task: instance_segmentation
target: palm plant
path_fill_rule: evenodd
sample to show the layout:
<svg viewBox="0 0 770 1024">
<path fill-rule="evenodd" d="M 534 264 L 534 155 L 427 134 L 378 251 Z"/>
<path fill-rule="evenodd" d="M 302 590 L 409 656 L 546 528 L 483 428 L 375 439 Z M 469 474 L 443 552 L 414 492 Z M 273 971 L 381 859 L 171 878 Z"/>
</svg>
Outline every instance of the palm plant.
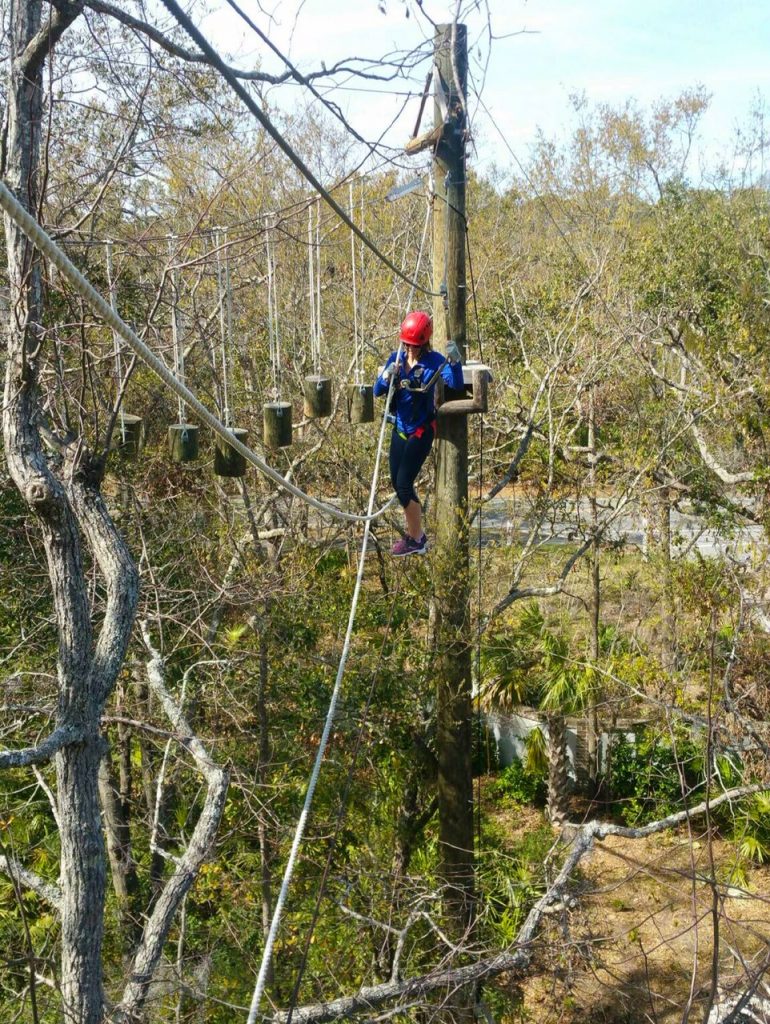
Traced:
<svg viewBox="0 0 770 1024">
<path fill-rule="evenodd" d="M 533 767 L 538 757 L 542 758 L 544 745 L 548 764 L 548 790 L 547 813 L 550 820 L 559 826 L 567 819 L 569 807 L 569 776 L 566 737 L 566 716 L 580 711 L 590 703 L 594 677 L 590 669 L 574 662 L 570 655 L 569 640 L 561 633 L 549 628 L 538 604 L 534 602 L 525 608 L 517 624 L 498 631 L 491 637 L 484 654 L 483 667 L 489 680 L 486 685 L 486 699 L 494 705 L 508 707 L 530 702 L 545 713 L 545 736 L 537 730 L 530 735 L 527 746 L 527 766 Z"/>
</svg>

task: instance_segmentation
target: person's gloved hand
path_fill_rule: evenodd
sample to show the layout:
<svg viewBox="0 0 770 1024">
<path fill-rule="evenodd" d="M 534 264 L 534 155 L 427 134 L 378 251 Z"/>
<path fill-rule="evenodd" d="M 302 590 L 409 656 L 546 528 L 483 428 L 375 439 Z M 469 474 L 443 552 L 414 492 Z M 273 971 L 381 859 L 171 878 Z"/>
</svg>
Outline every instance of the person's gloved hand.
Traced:
<svg viewBox="0 0 770 1024">
<path fill-rule="evenodd" d="M 446 355 L 450 362 L 455 363 L 462 363 L 462 358 L 458 345 L 451 339 L 449 339 L 446 344 Z"/>
<path fill-rule="evenodd" d="M 385 367 L 383 371 L 381 376 L 384 381 L 389 382 L 391 378 L 397 374 L 397 364 L 394 362 Z"/>
</svg>

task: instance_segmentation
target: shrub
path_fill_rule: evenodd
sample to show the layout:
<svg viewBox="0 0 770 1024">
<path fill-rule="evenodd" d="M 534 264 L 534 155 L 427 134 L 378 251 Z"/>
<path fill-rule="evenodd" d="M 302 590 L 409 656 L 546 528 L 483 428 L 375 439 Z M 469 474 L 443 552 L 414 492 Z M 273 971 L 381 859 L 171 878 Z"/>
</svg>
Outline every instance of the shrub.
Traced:
<svg viewBox="0 0 770 1024">
<path fill-rule="evenodd" d="M 511 799 L 523 804 L 532 804 L 538 806 L 544 806 L 547 798 L 547 789 L 546 774 L 543 770 L 536 771 L 528 770 L 520 760 L 516 759 L 503 770 L 495 782 L 493 790 L 497 795 Z"/>
<path fill-rule="evenodd" d="M 662 736 L 650 729 L 644 729 L 637 736 L 635 742 L 622 737 L 614 742 L 609 754 L 609 770 L 605 781 L 614 800 L 621 805 L 622 816 L 629 825 L 639 825 L 668 815 L 684 808 L 686 799 L 696 790 L 701 790 L 705 782 L 703 745 L 684 730 L 676 730 L 673 736 Z"/>
</svg>

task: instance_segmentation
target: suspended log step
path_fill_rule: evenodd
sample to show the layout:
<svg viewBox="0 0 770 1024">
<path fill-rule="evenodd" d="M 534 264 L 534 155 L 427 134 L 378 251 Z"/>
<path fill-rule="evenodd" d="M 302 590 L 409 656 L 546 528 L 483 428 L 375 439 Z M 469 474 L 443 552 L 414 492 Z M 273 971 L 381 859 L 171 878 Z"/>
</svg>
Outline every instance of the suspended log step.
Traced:
<svg viewBox="0 0 770 1024">
<path fill-rule="evenodd" d="M 214 461 L 214 471 L 216 475 L 224 477 L 241 477 L 245 475 L 247 466 L 245 457 L 217 434 L 215 438 Z M 245 444 L 248 433 L 246 429 L 230 427 L 230 431 L 238 440 Z"/>
<path fill-rule="evenodd" d="M 348 421 L 353 424 L 370 423 L 374 421 L 374 405 L 373 386 L 353 384 L 348 385 L 347 402 Z"/>
<path fill-rule="evenodd" d="M 310 419 L 322 418 L 330 416 L 332 411 L 332 397 L 331 378 L 316 375 L 305 377 L 303 386 L 304 402 L 304 415 Z"/>
<path fill-rule="evenodd" d="M 176 463 L 184 463 L 197 460 L 199 453 L 199 429 L 198 425 L 187 423 L 177 423 L 168 427 L 168 447 L 171 460 Z"/>
<path fill-rule="evenodd" d="M 125 413 L 120 416 L 117 426 L 118 434 L 117 450 L 127 458 L 137 458 L 140 452 L 143 440 L 143 421 L 142 417 Z"/>
<path fill-rule="evenodd" d="M 443 417 L 451 415 L 464 415 L 488 412 L 488 385 L 492 378 L 491 370 L 488 366 L 479 362 L 470 362 L 462 366 L 465 393 L 471 397 L 455 399 L 444 401 L 444 381 L 440 378 L 437 383 L 436 394 L 436 403 L 439 417 Z"/>
<path fill-rule="evenodd" d="M 263 434 L 265 447 L 273 449 L 290 446 L 292 442 L 292 405 L 288 402 L 271 402 L 263 405 Z"/>
</svg>

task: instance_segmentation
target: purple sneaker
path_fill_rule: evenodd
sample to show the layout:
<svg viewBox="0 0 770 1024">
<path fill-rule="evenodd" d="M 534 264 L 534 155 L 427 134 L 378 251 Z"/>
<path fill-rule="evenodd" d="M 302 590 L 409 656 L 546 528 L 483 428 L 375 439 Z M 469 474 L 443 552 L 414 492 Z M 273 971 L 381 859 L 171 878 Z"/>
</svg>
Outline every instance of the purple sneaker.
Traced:
<svg viewBox="0 0 770 1024">
<path fill-rule="evenodd" d="M 412 555 L 421 555 L 426 553 L 428 549 L 427 538 L 424 533 L 419 541 L 415 540 L 408 535 L 403 537 L 391 547 L 391 554 L 396 557 L 400 557 Z"/>
</svg>

